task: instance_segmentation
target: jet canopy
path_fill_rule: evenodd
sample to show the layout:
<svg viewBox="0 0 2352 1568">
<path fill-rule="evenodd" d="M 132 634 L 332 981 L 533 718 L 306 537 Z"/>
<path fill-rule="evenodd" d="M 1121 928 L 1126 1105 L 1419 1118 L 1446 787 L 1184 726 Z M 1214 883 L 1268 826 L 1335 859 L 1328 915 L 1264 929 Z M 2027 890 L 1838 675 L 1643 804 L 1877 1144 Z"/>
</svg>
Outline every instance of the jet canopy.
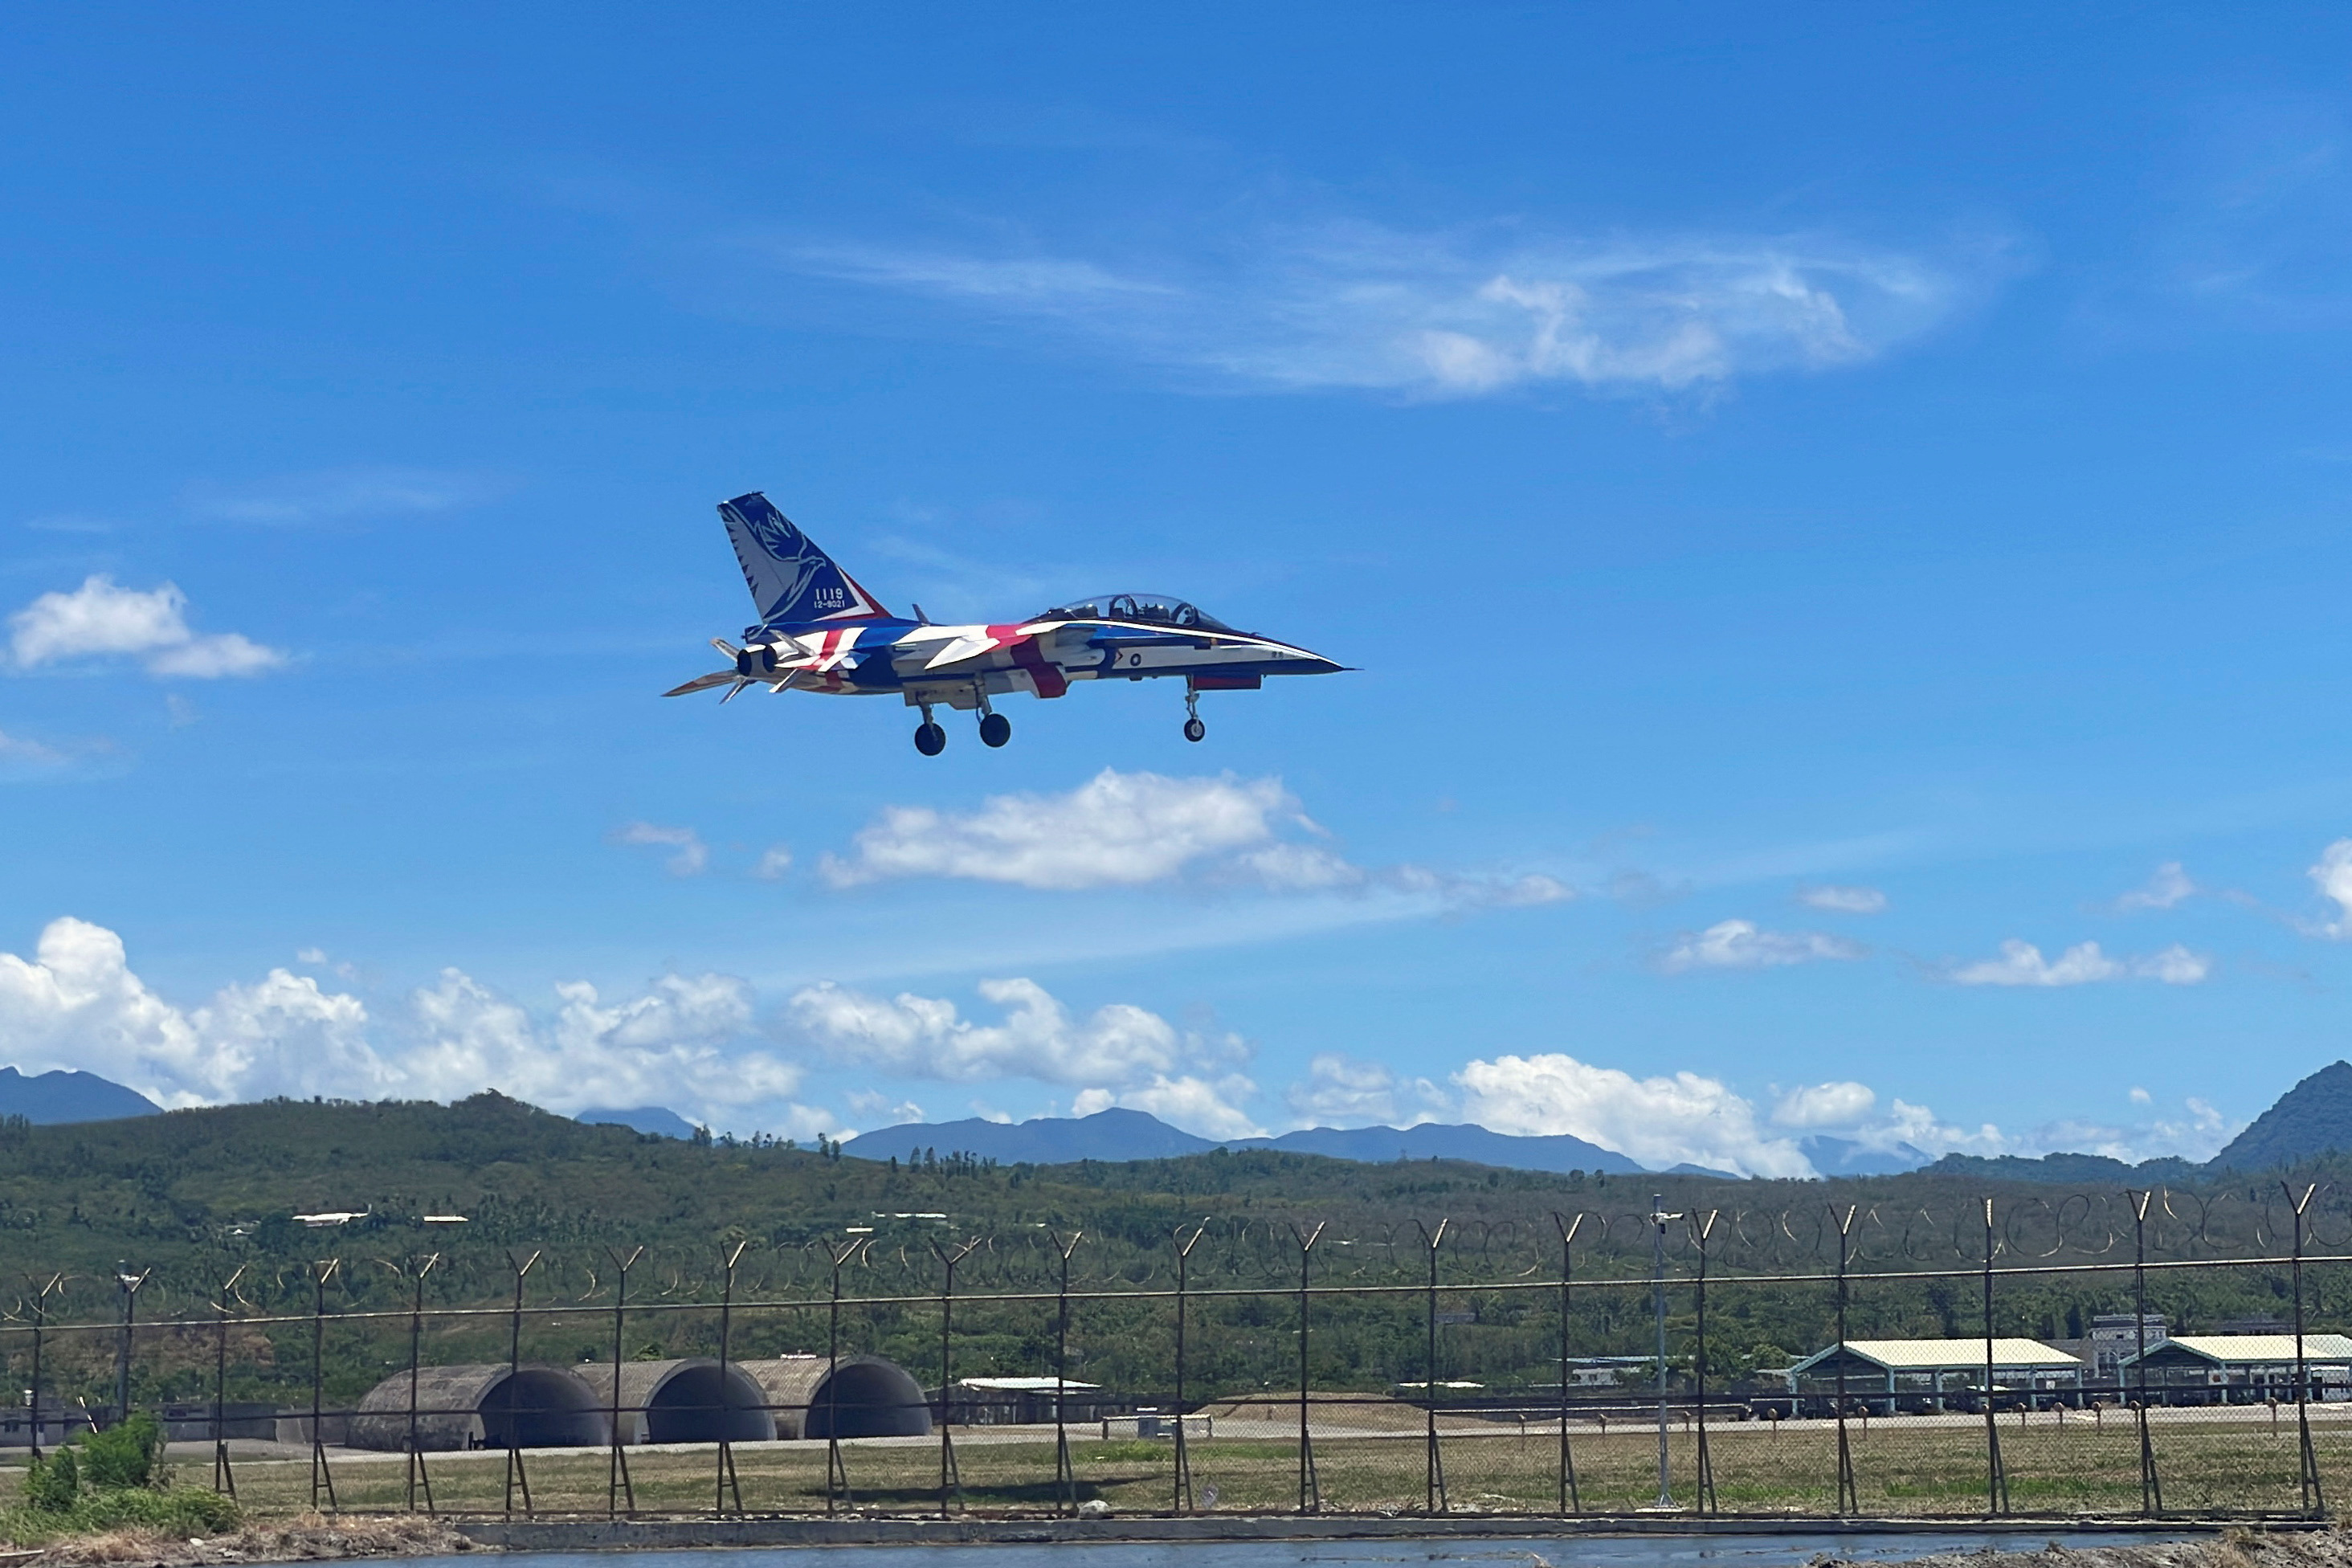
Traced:
<svg viewBox="0 0 2352 1568">
<path fill-rule="evenodd" d="M 1045 611 L 1033 618 L 1038 620 L 1105 620 L 1171 626 L 1177 627 L 1230 631 L 1234 628 L 1192 604 L 1171 595 L 1138 593 L 1091 595 Z"/>
</svg>

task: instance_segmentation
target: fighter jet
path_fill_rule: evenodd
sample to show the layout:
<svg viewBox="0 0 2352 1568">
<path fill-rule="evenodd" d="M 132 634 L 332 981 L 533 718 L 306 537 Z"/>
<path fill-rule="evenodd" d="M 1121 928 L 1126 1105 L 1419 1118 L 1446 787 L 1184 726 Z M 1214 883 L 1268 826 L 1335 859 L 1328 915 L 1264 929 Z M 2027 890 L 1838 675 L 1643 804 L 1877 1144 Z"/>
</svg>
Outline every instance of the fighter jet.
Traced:
<svg viewBox="0 0 2352 1568">
<path fill-rule="evenodd" d="M 689 680 L 664 695 L 677 696 L 724 687 L 723 703 L 751 686 L 849 696 L 896 696 L 922 713 L 914 745 L 927 757 L 943 752 L 947 734 L 933 716 L 935 708 L 976 711 L 980 739 L 992 749 L 1010 740 L 1011 722 L 991 700 L 1018 691 L 1057 700 L 1081 680 L 1182 678 L 1185 683 L 1185 738 L 1197 743 L 1207 732 L 1197 708 L 1201 692 L 1259 689 L 1265 676 L 1332 673 L 1344 668 L 1318 654 L 1232 627 L 1189 603 L 1163 595 L 1129 593 L 1088 596 L 1013 623 L 934 625 L 916 605 L 912 620 L 889 612 L 758 491 L 718 506 L 760 619 L 742 632 L 743 645 L 711 639 L 733 667 Z"/>
</svg>

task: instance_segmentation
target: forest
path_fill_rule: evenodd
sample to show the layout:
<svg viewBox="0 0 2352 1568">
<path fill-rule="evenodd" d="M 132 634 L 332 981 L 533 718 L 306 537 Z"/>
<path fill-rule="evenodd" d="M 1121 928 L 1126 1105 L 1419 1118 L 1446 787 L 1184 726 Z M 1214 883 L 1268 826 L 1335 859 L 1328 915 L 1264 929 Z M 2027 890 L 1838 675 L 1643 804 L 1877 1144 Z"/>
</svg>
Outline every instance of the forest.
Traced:
<svg viewBox="0 0 2352 1568">
<path fill-rule="evenodd" d="M 2153 1192 L 2006 1180 L 1979 1170 L 1805 1183 L 1515 1172 L 1444 1162 L 1370 1164 L 1257 1150 L 1130 1163 L 1004 1166 L 931 1147 L 877 1161 L 761 1138 L 678 1141 L 572 1121 L 493 1093 L 455 1103 L 276 1101 L 67 1126 L 0 1125 L 0 1236 L 9 1252 L 0 1349 L 16 1389 L 26 1386 L 34 1321 L 42 1323 L 45 1398 L 110 1399 L 129 1310 L 133 1403 L 211 1397 L 307 1405 L 313 1377 L 336 1408 L 408 1363 L 412 1321 L 424 1362 L 609 1359 L 728 1352 L 877 1352 L 940 1381 L 941 1294 L 954 1259 L 953 1375 L 1066 1373 L 1143 1396 L 1170 1396 L 1182 1270 L 1190 1398 L 1297 1386 L 1303 1312 L 1307 1380 L 1320 1389 L 1384 1392 L 1412 1380 L 1475 1384 L 1486 1397 L 1559 1387 L 1563 1337 L 1571 1359 L 1651 1352 L 1654 1268 L 1663 1271 L 1674 1374 L 1698 1373 L 1698 1275 L 1706 1275 L 1706 1373 L 1717 1388 L 1776 1369 L 1834 1339 L 1842 1254 L 1850 1337 L 1981 1333 L 1983 1268 L 1990 1254 L 1998 1332 L 2075 1338 L 2091 1314 L 2132 1309 L 2135 1257 L 2145 1256 L 2147 1301 L 2179 1331 L 2293 1314 L 2298 1223 L 2309 1326 L 2352 1326 L 2352 1218 L 2335 1164 L 2268 1176 L 2190 1173 Z"/>
</svg>

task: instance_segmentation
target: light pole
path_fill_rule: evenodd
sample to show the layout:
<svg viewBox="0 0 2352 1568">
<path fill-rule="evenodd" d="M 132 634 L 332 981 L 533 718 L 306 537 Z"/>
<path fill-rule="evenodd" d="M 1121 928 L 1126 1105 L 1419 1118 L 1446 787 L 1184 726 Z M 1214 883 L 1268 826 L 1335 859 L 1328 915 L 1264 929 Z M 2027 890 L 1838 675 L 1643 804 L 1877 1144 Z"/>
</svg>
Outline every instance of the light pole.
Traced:
<svg viewBox="0 0 2352 1568">
<path fill-rule="evenodd" d="M 1651 1509 L 1675 1511 L 1678 1507 L 1671 1497 L 1669 1458 L 1668 1372 L 1664 1283 L 1664 1244 L 1667 1224 L 1683 1217 L 1680 1214 L 1664 1211 L 1663 1194 L 1654 1194 L 1654 1209 L 1649 1217 L 1654 1228 L 1654 1302 L 1657 1346 L 1658 1388 L 1657 1437 L 1659 1493 Z"/>
</svg>

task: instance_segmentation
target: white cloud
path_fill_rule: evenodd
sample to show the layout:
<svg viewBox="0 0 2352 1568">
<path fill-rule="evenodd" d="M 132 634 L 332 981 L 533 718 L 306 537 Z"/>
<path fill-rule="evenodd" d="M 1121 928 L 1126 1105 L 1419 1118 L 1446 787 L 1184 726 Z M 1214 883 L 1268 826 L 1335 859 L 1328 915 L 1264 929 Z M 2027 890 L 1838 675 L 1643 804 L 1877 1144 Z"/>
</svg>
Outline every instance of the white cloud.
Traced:
<svg viewBox="0 0 2352 1568">
<path fill-rule="evenodd" d="M 845 1101 L 853 1114 L 880 1124 L 900 1124 L 924 1121 L 926 1118 L 923 1107 L 908 1100 L 894 1099 L 888 1094 L 869 1089 L 849 1090 L 845 1097 Z"/>
<path fill-rule="evenodd" d="M 777 845 L 765 849 L 756 863 L 752 874 L 758 879 L 769 881 L 781 880 L 790 869 L 793 858 L 791 851 L 786 846 Z"/>
<path fill-rule="evenodd" d="M 2211 960 L 2176 943 L 2150 955 L 2118 959 L 2106 955 L 2096 942 L 2086 942 L 2066 949 L 2054 960 L 2046 959 L 2037 945 L 2012 938 L 2000 943 L 2000 957 L 1955 968 L 1948 973 L 1951 980 L 1963 985 L 2054 988 L 2133 978 L 2154 979 L 2168 984 L 2196 984 L 2206 979 L 2211 972 Z"/>
<path fill-rule="evenodd" d="M 788 1009 L 796 1026 L 829 1054 L 879 1072 L 968 1082 L 1012 1077 L 1089 1087 L 1131 1089 L 1196 1069 L 1220 1068 L 1246 1059 L 1250 1049 L 1238 1037 L 1184 1030 L 1146 1009 L 1125 1004 L 1109 1004 L 1081 1018 L 1032 980 L 1013 978 L 981 981 L 977 988 L 983 999 L 1005 1012 L 1002 1023 L 984 1024 L 962 1017 L 953 1001 L 903 994 L 887 1000 L 827 982 L 805 987 L 789 998 Z"/>
<path fill-rule="evenodd" d="M 453 1099 L 490 1088 L 562 1112 L 596 1105 L 667 1104 L 709 1121 L 729 1109 L 777 1102 L 797 1088 L 801 1070 L 764 1051 L 730 1047 L 751 1032 L 751 999 L 747 984 L 723 975 L 664 975 L 639 996 L 608 1005 L 586 984 L 560 985 L 553 1018 L 542 1018 L 453 968 L 409 998 L 393 1019 L 375 1018 L 359 996 L 323 990 L 316 980 L 275 968 L 256 984 L 226 985 L 203 1005 L 183 1008 L 158 996 L 130 969 L 121 938 L 104 927 L 66 917 L 44 929 L 31 960 L 0 952 L 0 1033 L 16 1065 L 31 1072 L 56 1067 L 87 1069 L 136 1089 L 169 1108 L 287 1095 Z M 814 1131 L 828 1125 L 819 1111 L 786 1105 L 784 1131 Z"/>
<path fill-rule="evenodd" d="M 2113 908 L 2120 913 L 2147 910 L 2170 910 L 2200 891 L 2196 883 L 2187 876 L 2180 861 L 2161 864 L 2142 887 L 2124 893 L 2114 901 Z"/>
<path fill-rule="evenodd" d="M 2339 940 L 2352 939 L 2352 838 L 2342 838 L 2329 844 L 2307 873 L 2322 895 L 2337 905 L 2338 913 L 2335 921 L 2313 927 L 2317 934 Z"/>
<path fill-rule="evenodd" d="M 1798 1088 L 1779 1096 L 1771 1119 L 1778 1125 L 1803 1128 L 1846 1126 L 1858 1123 L 1874 1109 L 1877 1096 L 1869 1087 L 1854 1081 L 1835 1081 Z"/>
<path fill-rule="evenodd" d="M 1800 888 L 1795 894 L 1795 900 L 1802 906 L 1823 911 L 1864 915 L 1882 914 L 1888 907 L 1889 901 L 1885 892 L 1871 887 L 1821 885 Z"/>
<path fill-rule="evenodd" d="M 184 497 L 198 516 L 226 521 L 280 526 L 356 521 L 377 517 L 429 515 L 461 509 L 488 499 L 496 488 L 482 477 L 454 472 L 384 466 L 357 466 L 283 475 L 245 485 L 229 487 L 201 480 L 189 486 Z"/>
<path fill-rule="evenodd" d="M 1721 921 L 1698 933 L 1683 933 L 1657 960 L 1658 968 L 1670 974 L 1701 969 L 1751 969 L 1783 966 L 1820 960 L 1852 961 L 1866 957 L 1868 949 L 1850 940 L 1823 932 L 1775 932 L 1759 930 L 1752 921 L 1736 919 Z"/>
<path fill-rule="evenodd" d="M 1473 397 L 1527 384 L 1562 383 L 1602 390 L 1680 391 L 1760 373 L 1828 368 L 1869 361 L 1947 320 L 1993 268 L 1953 266 L 1820 237 L 1658 237 L 1591 241 L 1536 238 L 1517 228 L 1419 235 L 1346 223 L 1272 230 L 1215 255 L 1123 268 L 1071 258 L 990 256 L 929 250 L 777 244 L 769 253 L 792 269 L 947 300 L 999 319 L 1043 323 L 1168 364 L 1278 389 L 1353 388 Z"/>
<path fill-rule="evenodd" d="M 1454 1076 L 1467 1119 L 1497 1131 L 1524 1135 L 1570 1134 L 1622 1152 L 1653 1169 L 1687 1163 L 1738 1173 L 1780 1177 L 1811 1177 L 1814 1170 L 1791 1140 L 1768 1136 L 1758 1126 L 1753 1106 L 1720 1081 L 1688 1071 L 1641 1079 L 1619 1069 L 1593 1067 L 1563 1053 L 1472 1060 Z"/>
<path fill-rule="evenodd" d="M 1010 795 L 990 797 L 977 812 L 958 816 L 919 807 L 890 807 L 856 837 L 853 858 L 824 858 L 821 873 L 835 888 L 906 876 L 961 878 L 1055 890 L 1138 885 L 1171 878 L 1204 857 L 1274 845 L 1277 825 L 1300 820 L 1297 804 L 1276 779 L 1244 781 L 1232 777 L 1180 779 L 1107 769 L 1078 789 L 1058 795 Z"/>
<path fill-rule="evenodd" d="M 819 874 L 836 889 L 898 878 L 925 877 L 976 880 L 1057 891 L 1138 886 L 1191 877 L 1204 885 L 1287 894 L 1391 895 L 1459 909 L 1526 907 L 1570 900 L 1573 890 L 1554 878 L 1538 873 L 1457 873 L 1412 864 L 1370 868 L 1355 865 L 1322 841 L 1326 837 L 1276 778 L 1178 777 L 1107 769 L 1074 791 L 1057 794 L 989 796 L 975 812 L 957 814 L 919 807 L 888 807 L 855 837 L 852 855 L 821 857 Z"/>
<path fill-rule="evenodd" d="M 2136 1163 L 2153 1158 L 2176 1157 L 2200 1162 L 2212 1158 L 2244 1125 L 2229 1120 L 2207 1100 L 2190 1096 L 2182 1102 L 2181 1112 L 2143 1122 L 2119 1125 L 2078 1119 L 2062 1119 L 2038 1126 L 2018 1140 L 2013 1152 L 2032 1154 L 2059 1152 L 2088 1153 Z"/>
<path fill-rule="evenodd" d="M 1286 1104 L 1303 1125 L 1381 1125 L 1408 1127 L 1436 1120 L 1451 1107 L 1446 1092 L 1426 1078 L 1402 1079 L 1385 1064 L 1360 1060 L 1335 1052 L 1324 1052 L 1312 1058 L 1307 1080 L 1290 1085 L 1285 1093 Z"/>
<path fill-rule="evenodd" d="M 666 826 L 638 820 L 614 831 L 609 841 L 619 846 L 668 847 L 675 851 L 665 862 L 665 869 L 672 876 L 683 878 L 697 876 L 708 868 L 709 848 L 691 826 Z"/>
<path fill-rule="evenodd" d="M 186 596 L 172 583 L 147 592 L 119 588 L 107 574 L 93 574 L 75 592 L 48 592 L 10 617 L 13 663 L 22 670 L 78 658 L 114 656 L 143 657 L 152 674 L 200 679 L 250 675 L 285 666 L 288 656 L 235 633 L 198 635 L 186 625 Z"/>
</svg>

